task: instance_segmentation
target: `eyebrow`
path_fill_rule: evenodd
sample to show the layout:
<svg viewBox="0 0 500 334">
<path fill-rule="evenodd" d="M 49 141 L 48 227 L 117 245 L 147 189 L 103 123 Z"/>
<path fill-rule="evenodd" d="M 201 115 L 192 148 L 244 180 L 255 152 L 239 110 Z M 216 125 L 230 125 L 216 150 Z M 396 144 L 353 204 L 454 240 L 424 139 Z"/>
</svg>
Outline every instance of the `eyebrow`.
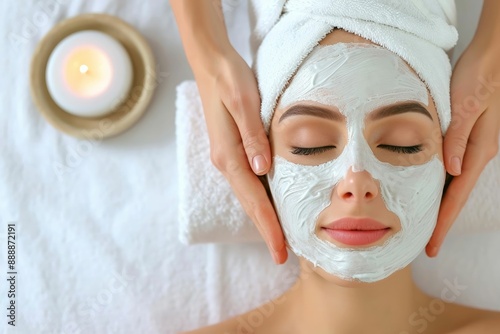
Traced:
<svg viewBox="0 0 500 334">
<path fill-rule="evenodd" d="M 326 108 L 318 106 L 311 106 L 301 104 L 295 105 L 291 107 L 286 111 L 282 115 L 279 120 L 278 123 L 289 117 L 299 115 L 307 115 L 312 116 L 319 117 L 335 121 L 343 122 L 345 118 L 340 112 L 336 111 Z"/>
<path fill-rule="evenodd" d="M 300 104 L 291 107 L 283 113 L 278 122 L 278 123 L 291 116 L 302 115 L 306 115 L 324 118 L 335 121 L 343 122 L 345 118 L 340 112 L 319 106 L 311 106 Z M 414 112 L 422 114 L 434 121 L 433 117 L 427 109 L 420 104 L 415 102 L 405 102 L 407 103 L 402 103 L 390 105 L 383 108 L 370 114 L 369 117 L 370 120 L 378 120 L 387 117 L 409 112 Z"/>
<path fill-rule="evenodd" d="M 383 108 L 370 114 L 368 117 L 371 120 L 378 120 L 387 117 L 409 112 L 414 112 L 422 114 L 434 121 L 432 116 L 428 110 L 420 104 L 415 102 L 405 102 L 407 103 L 402 103 L 390 105 Z"/>
</svg>

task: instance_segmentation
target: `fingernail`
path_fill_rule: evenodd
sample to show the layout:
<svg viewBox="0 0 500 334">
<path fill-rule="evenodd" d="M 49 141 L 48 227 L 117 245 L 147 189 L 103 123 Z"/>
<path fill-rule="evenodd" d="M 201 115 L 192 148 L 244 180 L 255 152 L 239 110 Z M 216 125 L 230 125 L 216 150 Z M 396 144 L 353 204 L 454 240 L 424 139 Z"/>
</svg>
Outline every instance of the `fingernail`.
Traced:
<svg viewBox="0 0 500 334">
<path fill-rule="evenodd" d="M 451 166 L 453 171 L 457 174 L 461 174 L 461 159 L 459 157 L 455 156 L 451 158 Z"/>
<path fill-rule="evenodd" d="M 267 162 L 264 156 L 262 155 L 258 155 L 254 157 L 252 163 L 254 172 L 258 174 L 258 173 L 262 173 L 266 168 Z"/>
</svg>

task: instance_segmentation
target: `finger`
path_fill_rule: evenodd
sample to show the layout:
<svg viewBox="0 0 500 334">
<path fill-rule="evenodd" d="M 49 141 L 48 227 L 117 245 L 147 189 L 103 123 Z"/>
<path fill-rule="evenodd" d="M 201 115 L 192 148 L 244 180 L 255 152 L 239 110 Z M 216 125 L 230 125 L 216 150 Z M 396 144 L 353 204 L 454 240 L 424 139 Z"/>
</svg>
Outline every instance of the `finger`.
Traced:
<svg viewBox="0 0 500 334">
<path fill-rule="evenodd" d="M 451 103 L 452 113 L 452 119 L 444 139 L 444 162 L 447 172 L 452 175 L 456 176 L 461 174 L 463 160 L 470 134 L 477 120 L 485 110 L 485 101 L 480 99 L 473 94 L 466 94 L 456 93 L 452 95 Z"/>
<path fill-rule="evenodd" d="M 230 114 L 224 110 L 224 112 L 217 112 L 212 114 L 210 118 L 207 118 L 207 124 L 211 145 L 211 157 L 214 164 L 223 174 L 229 182 L 235 194 L 245 211 L 254 223 L 267 244 L 274 259 L 277 264 L 285 263 L 287 256 L 287 252 L 283 233 L 275 212 L 270 200 L 262 183 L 249 167 L 243 147 L 242 142 L 238 140 L 239 134 L 235 124 Z M 217 108 L 225 108 L 222 104 Z"/>
<path fill-rule="evenodd" d="M 233 92 L 229 98 L 225 98 L 223 102 L 236 123 L 241 138 L 248 162 L 256 175 L 265 175 L 269 170 L 271 163 L 271 154 L 270 145 L 260 117 L 260 99 L 257 88 L 257 83 L 254 81 L 249 83 L 247 88 L 244 94 Z"/>
<path fill-rule="evenodd" d="M 234 161 L 227 164 L 227 168 L 224 174 L 228 180 L 236 196 L 242 204 L 249 216 L 254 218 L 253 220 L 268 245 L 276 263 L 280 264 L 286 262 L 287 254 L 284 236 L 274 209 L 263 185 L 256 175 L 249 169 L 244 167 L 241 162 Z"/>
<path fill-rule="evenodd" d="M 427 255 L 431 257 L 436 256 L 449 230 L 464 206 L 481 173 L 486 165 L 495 154 L 494 150 L 498 142 L 498 121 L 491 121 L 486 116 L 487 110 L 478 120 L 471 134 L 464 157 L 463 170 L 461 175 L 454 178 L 451 182 L 442 200 L 437 224 L 432 236 L 426 248 Z M 488 150 L 493 147 L 493 151 Z"/>
</svg>

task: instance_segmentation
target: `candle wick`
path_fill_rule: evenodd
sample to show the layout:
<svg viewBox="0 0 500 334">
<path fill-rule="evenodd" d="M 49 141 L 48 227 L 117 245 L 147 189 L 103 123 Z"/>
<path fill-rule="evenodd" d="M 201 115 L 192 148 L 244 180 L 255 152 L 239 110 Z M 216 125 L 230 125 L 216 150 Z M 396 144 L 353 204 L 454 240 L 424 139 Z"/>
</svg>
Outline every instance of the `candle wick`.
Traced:
<svg viewBox="0 0 500 334">
<path fill-rule="evenodd" d="M 80 66 L 80 71 L 82 74 L 86 74 L 87 73 L 89 69 L 87 65 L 84 64 Z"/>
</svg>

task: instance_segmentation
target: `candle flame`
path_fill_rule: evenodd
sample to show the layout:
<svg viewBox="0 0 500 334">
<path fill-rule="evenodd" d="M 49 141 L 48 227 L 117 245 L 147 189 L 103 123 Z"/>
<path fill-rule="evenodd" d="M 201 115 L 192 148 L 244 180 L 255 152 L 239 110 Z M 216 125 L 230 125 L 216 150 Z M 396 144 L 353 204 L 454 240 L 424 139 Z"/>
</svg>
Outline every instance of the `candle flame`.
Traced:
<svg viewBox="0 0 500 334">
<path fill-rule="evenodd" d="M 80 66 L 80 71 L 82 74 L 86 74 L 87 73 L 89 69 L 87 65 L 84 64 Z"/>
</svg>

